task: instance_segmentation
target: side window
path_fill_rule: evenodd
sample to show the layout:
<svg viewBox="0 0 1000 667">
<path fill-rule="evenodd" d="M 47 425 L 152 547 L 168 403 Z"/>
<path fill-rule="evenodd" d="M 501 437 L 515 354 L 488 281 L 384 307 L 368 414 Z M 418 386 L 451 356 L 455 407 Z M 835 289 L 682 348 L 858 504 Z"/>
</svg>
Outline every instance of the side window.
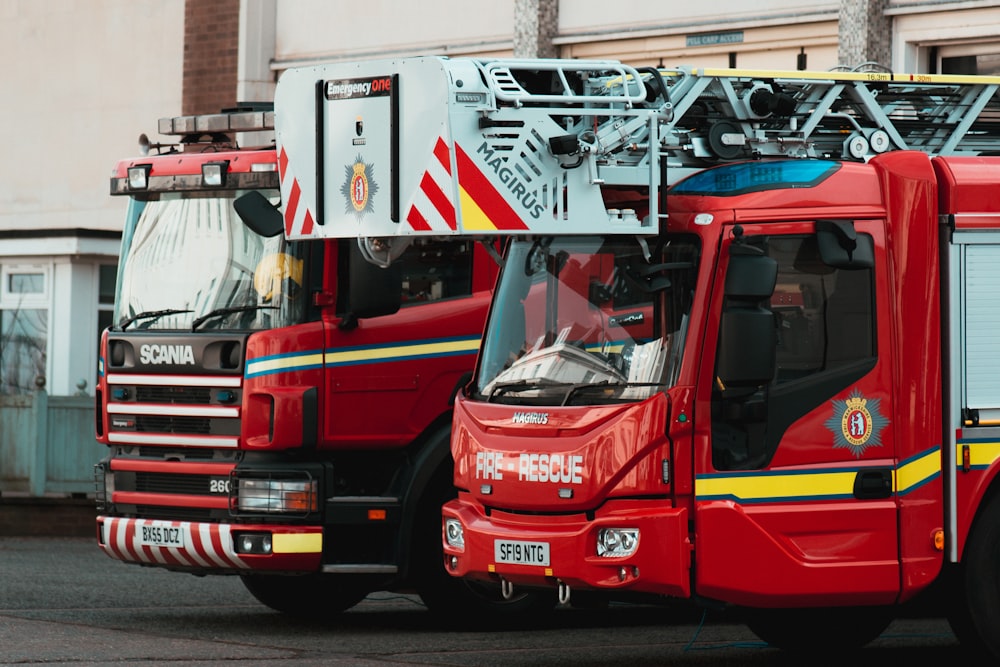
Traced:
<svg viewBox="0 0 1000 667">
<path fill-rule="evenodd" d="M 771 303 L 777 326 L 776 349 L 777 372 L 775 382 L 780 384 L 873 358 L 875 353 L 873 290 L 872 269 L 835 269 L 820 261 L 815 236 L 771 237 L 767 252 L 779 262 L 776 288 Z"/>
<path fill-rule="evenodd" d="M 19 394 L 30 393 L 46 380 L 49 307 L 49 268 L 41 265 L 5 265 L 0 268 L 0 394 Z"/>
<path fill-rule="evenodd" d="M 401 256 L 397 261 L 401 266 L 403 282 L 402 305 L 413 304 L 467 296 L 471 294 L 473 246 L 471 242 L 457 242 L 453 240 L 417 239 Z"/>
<path fill-rule="evenodd" d="M 775 373 L 770 383 L 755 387 L 718 388 L 713 394 L 712 417 L 712 465 L 718 470 L 744 470 L 764 468 L 770 462 L 790 425 L 869 372 L 877 362 L 873 268 L 836 268 L 821 261 L 816 235 L 791 236 L 757 237 L 768 255 L 778 262 L 777 280 L 769 305 L 774 317 Z"/>
</svg>

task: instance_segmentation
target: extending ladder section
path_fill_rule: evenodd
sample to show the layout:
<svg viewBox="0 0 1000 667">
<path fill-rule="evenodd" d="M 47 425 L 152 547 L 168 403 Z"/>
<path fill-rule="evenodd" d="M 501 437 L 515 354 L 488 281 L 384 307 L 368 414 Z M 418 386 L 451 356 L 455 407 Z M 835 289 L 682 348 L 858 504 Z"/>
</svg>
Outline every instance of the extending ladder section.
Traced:
<svg viewBox="0 0 1000 667">
<path fill-rule="evenodd" d="M 888 150 L 913 149 L 936 155 L 1000 153 L 1000 77 L 895 74 L 884 72 L 819 72 L 688 68 L 684 67 L 660 70 L 623 68 L 615 62 L 543 61 L 491 61 L 483 66 L 502 115 L 504 104 L 517 107 L 513 116 L 545 113 L 579 138 L 580 151 L 593 162 L 596 183 L 648 185 L 649 176 L 634 169 L 657 164 L 649 156 L 664 156 L 672 170 L 670 181 L 719 161 L 773 157 L 811 157 L 863 160 Z M 635 76 L 642 81 L 642 90 L 635 84 Z"/>
<path fill-rule="evenodd" d="M 419 58 L 297 67 L 283 73 L 276 91 L 276 131 L 288 238 L 464 234 L 656 234 L 663 207 L 664 188 L 693 172 L 727 161 L 778 158 L 818 158 L 863 161 L 888 150 L 911 149 L 935 155 L 1000 153 L 1000 77 L 895 74 L 883 72 L 825 72 L 633 67 L 607 60 Z M 648 203 L 641 220 L 620 201 Z"/>
</svg>

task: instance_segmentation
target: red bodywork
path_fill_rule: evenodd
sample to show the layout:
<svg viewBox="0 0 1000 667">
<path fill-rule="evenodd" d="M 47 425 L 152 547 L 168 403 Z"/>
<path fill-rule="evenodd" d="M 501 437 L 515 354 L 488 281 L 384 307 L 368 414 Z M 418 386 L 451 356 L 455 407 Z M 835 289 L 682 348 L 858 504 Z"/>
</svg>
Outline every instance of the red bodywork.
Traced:
<svg viewBox="0 0 1000 667">
<path fill-rule="evenodd" d="M 699 235 L 703 253 L 679 379 L 665 394 L 627 406 L 546 407 L 548 424 L 518 424 L 512 417 L 518 406 L 485 404 L 460 394 L 455 411 L 452 445 L 459 498 L 444 505 L 444 520 L 459 519 L 464 530 L 464 548 L 445 544 L 445 564 L 454 575 L 531 586 L 567 584 L 572 588 L 697 596 L 758 607 L 890 604 L 907 600 L 935 580 L 947 555 L 939 540 L 944 530 L 950 545 L 961 545 L 980 501 L 997 473 L 999 452 L 994 444 L 964 473 L 958 460 L 957 497 L 949 499 L 944 480 L 957 472 L 945 422 L 962 407 L 943 404 L 942 385 L 946 369 L 956 363 L 961 342 L 943 340 L 941 295 L 955 277 L 942 274 L 938 214 L 958 214 L 951 224 L 1000 229 L 1000 158 L 931 158 L 917 152 L 889 152 L 866 163 L 843 163 L 827 179 L 811 187 L 770 187 L 727 196 L 668 194 L 669 231 Z M 760 469 L 717 470 L 712 458 L 715 358 L 728 250 L 737 224 L 746 236 L 813 234 L 817 220 L 849 220 L 874 242 L 876 361 L 864 374 L 787 425 L 773 457 Z M 579 456 L 581 481 L 570 498 L 556 496 L 560 485 L 527 480 L 520 462 L 525 453 L 565 463 L 567 455 Z M 845 403 L 860 400 L 878 422 L 877 439 L 857 449 L 835 446 Z M 601 558 L 594 548 L 601 527 L 640 528 L 639 548 L 628 558 Z M 552 559 L 545 565 L 503 564 L 497 553 L 503 542 L 546 543 Z M 884 498 L 863 499 L 855 485 L 883 475 L 892 488 Z M 793 308 L 801 305 L 778 287 L 771 306 Z M 953 511 L 958 527 L 947 528 Z"/>
<path fill-rule="evenodd" d="M 96 438 L 111 448 L 102 473 L 118 480 L 97 518 L 98 543 L 109 556 L 123 561 L 207 573 L 263 571 L 304 573 L 321 571 L 332 541 L 349 545 L 339 534 L 345 524 L 384 525 L 385 545 L 373 571 L 396 572 L 401 529 L 438 466 L 449 465 L 445 440 L 441 453 L 430 452 L 429 435 L 449 426 L 452 396 L 473 367 L 497 266 L 478 245 L 473 251 L 470 296 L 407 304 L 394 314 L 358 320 L 355 326 L 342 327 L 336 310 L 343 242 L 334 239 L 307 242 L 321 245 L 323 258 L 322 290 L 310 295 L 319 312 L 317 319 L 287 327 L 236 334 L 220 334 L 210 331 L 161 333 L 157 342 L 192 345 L 209 360 L 214 345 L 242 345 L 240 366 L 219 371 L 202 361 L 179 372 L 177 367 L 113 368 L 109 361 L 109 331 L 102 336 Z M 274 515 L 241 518 L 235 511 L 231 476 L 249 456 L 305 470 L 323 485 L 308 517 Z M 277 162 L 273 148 L 257 150 L 164 154 L 119 162 L 112 177 L 123 179 L 129 166 L 149 165 L 149 178 L 200 178 L 202 163 L 228 161 L 228 174 L 249 174 Z M 218 420 L 210 433 L 141 429 L 123 434 L 115 418 L 116 413 L 166 415 L 176 424 L 192 413 Z M 365 489 L 374 497 L 368 510 L 357 492 L 350 502 L 336 506 L 339 524 L 332 524 L 327 499 L 335 495 L 334 483 L 360 489 L 366 483 L 350 479 L 353 470 L 377 480 L 400 480 L 399 496 L 390 503 L 381 489 Z M 236 540 L 243 534 L 267 535 L 274 547 L 270 554 L 244 553 L 235 547 Z M 131 329 L 110 336 L 138 348 L 141 335 Z M 159 391 L 165 397 L 144 402 L 135 398 L 137 386 Z M 147 546 L 142 535 L 160 540 L 165 533 L 176 538 L 176 546 Z M 236 404 L 222 406 L 214 396 L 225 391 L 238 397 Z"/>
</svg>

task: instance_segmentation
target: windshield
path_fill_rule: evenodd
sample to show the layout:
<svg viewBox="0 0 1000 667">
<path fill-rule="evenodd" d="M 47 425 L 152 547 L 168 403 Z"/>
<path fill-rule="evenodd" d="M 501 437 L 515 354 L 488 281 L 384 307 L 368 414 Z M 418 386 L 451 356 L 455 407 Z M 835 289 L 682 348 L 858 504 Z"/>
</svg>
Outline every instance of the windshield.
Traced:
<svg viewBox="0 0 1000 667">
<path fill-rule="evenodd" d="M 149 201 L 130 200 L 122 247 L 116 291 L 114 325 L 118 330 L 133 329 L 239 330 L 272 328 L 300 321 L 305 299 L 302 294 L 303 263 L 280 235 L 270 238 L 259 236 L 244 225 L 233 208 L 233 200 L 243 192 L 224 192 L 168 194 Z M 277 201 L 278 192 L 264 192 L 272 201 Z"/>
<path fill-rule="evenodd" d="M 543 405 L 573 405 L 643 400 L 676 382 L 696 276 L 698 247 L 694 237 L 673 237 L 647 240 L 634 237 L 601 237 L 587 236 L 513 240 L 496 292 L 475 387 L 480 399 L 495 402 Z"/>
</svg>

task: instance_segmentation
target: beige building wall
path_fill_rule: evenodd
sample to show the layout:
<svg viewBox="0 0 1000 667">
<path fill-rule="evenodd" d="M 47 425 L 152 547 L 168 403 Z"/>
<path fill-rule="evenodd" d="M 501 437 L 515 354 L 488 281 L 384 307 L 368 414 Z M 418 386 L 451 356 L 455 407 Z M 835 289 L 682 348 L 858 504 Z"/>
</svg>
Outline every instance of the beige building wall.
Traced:
<svg viewBox="0 0 1000 667">
<path fill-rule="evenodd" d="M 752 68 L 825 70 L 840 66 L 851 67 L 861 64 L 838 62 L 842 8 L 854 5 L 851 15 L 864 17 L 867 11 L 885 11 L 891 30 L 891 63 L 883 63 L 896 71 L 940 71 L 941 58 L 1000 51 L 1000 3 L 982 0 L 704 0 L 695 3 L 651 2 L 647 0 L 560 0 L 558 14 L 558 31 L 553 40 L 563 58 L 616 58 L 634 65 L 679 65 Z M 434 54 L 458 56 L 510 56 L 513 46 L 515 0 L 426 0 L 407 4 L 392 0 L 372 0 L 361 5 L 345 0 L 280 0 L 274 9 L 275 50 L 268 67 L 275 73 L 293 65 L 320 61 Z"/>
<path fill-rule="evenodd" d="M 274 67 L 280 69 L 309 62 L 423 55 L 508 56 L 512 53 L 514 0 L 485 1 L 481 0 L 424 0 L 409 2 L 394 0 L 366 0 L 359 2 L 340 0 L 282 0 L 276 3 Z"/>
<path fill-rule="evenodd" d="M 607 3 L 600 0 L 565 0 L 560 5 L 558 43 L 564 57 L 593 58 L 618 58 L 634 65 L 669 66 L 681 65 L 783 69 L 797 69 L 802 54 L 809 69 L 829 69 L 837 64 L 837 24 L 838 2 L 806 2 L 707 0 L 695 3 L 652 3 L 639 0 L 620 0 L 615 2 L 613 16 L 607 12 Z"/>
<path fill-rule="evenodd" d="M 131 0 L 1 0 L 0 5 L 0 59 L 7 64 L 2 75 L 5 92 L 0 117 L 12 158 L 0 163 L 0 230 L 57 228 L 120 229 L 125 204 L 108 196 L 110 171 L 116 159 L 136 152 L 139 133 L 155 131 L 157 117 L 180 112 L 184 5 L 182 0 L 141 1 Z"/>
<path fill-rule="evenodd" d="M 893 31 L 892 42 L 893 66 L 898 71 L 941 72 L 946 70 L 951 58 L 972 57 L 978 60 L 978 73 L 1000 75 L 1000 2 L 968 1 L 939 2 L 912 0 L 907 2 L 890 2 L 887 12 L 892 17 Z"/>
<path fill-rule="evenodd" d="M 34 390 L 41 382 L 51 394 L 92 393 L 96 374 L 99 310 L 106 312 L 110 305 L 100 303 L 101 276 L 113 275 L 126 201 L 109 196 L 109 177 L 117 159 L 137 154 L 139 133 L 155 133 L 157 118 L 181 112 L 184 0 L 0 0 L 0 57 L 6 64 L 2 76 L 4 90 L 0 113 L 7 156 L 0 167 L 0 336 L 30 338 L 32 344 L 0 348 L 0 393 Z M 32 363 L 17 363 L 26 348 L 32 348 Z"/>
</svg>

